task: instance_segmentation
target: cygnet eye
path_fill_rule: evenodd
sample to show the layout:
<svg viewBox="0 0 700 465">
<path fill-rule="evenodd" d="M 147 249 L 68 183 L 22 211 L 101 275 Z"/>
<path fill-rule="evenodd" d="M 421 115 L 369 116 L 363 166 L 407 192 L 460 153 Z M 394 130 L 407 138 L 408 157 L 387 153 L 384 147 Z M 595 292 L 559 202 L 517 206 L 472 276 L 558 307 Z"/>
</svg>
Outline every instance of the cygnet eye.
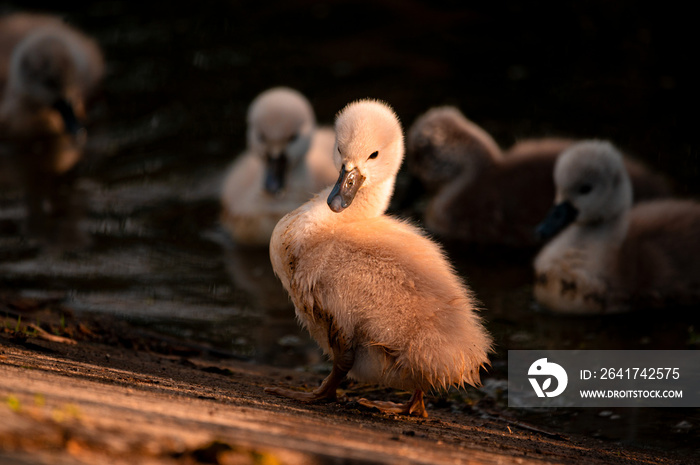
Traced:
<svg viewBox="0 0 700 465">
<path fill-rule="evenodd" d="M 342 153 L 340 148 L 338 145 L 337 149 L 339 154 L 342 155 Z"/>
<path fill-rule="evenodd" d="M 592 186 L 589 184 L 584 184 L 580 186 L 578 190 L 579 194 L 584 195 L 585 195 L 591 192 L 592 190 Z"/>
<path fill-rule="evenodd" d="M 297 140 L 299 136 L 299 133 L 295 133 L 289 137 L 288 142 L 291 143 Z"/>
<path fill-rule="evenodd" d="M 259 133 L 258 136 L 258 138 L 261 143 L 265 143 L 266 142 L 266 138 L 264 134 L 263 133 Z"/>
<path fill-rule="evenodd" d="M 372 153 L 368 158 L 369 159 L 376 159 L 378 156 L 378 151 L 376 151 Z"/>
</svg>

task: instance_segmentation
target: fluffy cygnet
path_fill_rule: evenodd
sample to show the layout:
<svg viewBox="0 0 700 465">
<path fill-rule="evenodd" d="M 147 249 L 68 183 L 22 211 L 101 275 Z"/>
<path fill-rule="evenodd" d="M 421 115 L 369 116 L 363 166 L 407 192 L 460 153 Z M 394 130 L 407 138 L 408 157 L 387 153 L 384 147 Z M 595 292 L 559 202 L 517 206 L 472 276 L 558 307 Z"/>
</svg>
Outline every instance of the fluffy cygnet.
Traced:
<svg viewBox="0 0 700 465">
<path fill-rule="evenodd" d="M 100 50 L 95 41 L 53 16 L 26 14 L 13 14 L 0 19 L 0 81 L 2 97 L 0 103 L 0 145 L 27 191 L 30 229 L 53 228 L 44 223 L 46 216 L 61 217 L 66 213 L 65 201 L 61 199 L 68 190 L 66 175 L 82 157 L 85 134 L 83 123 L 86 101 L 93 93 L 102 77 L 104 65 Z"/>
<path fill-rule="evenodd" d="M 341 174 L 334 187 L 328 188 L 280 221 L 272 235 L 270 252 L 273 268 L 292 298 L 298 319 L 333 361 L 332 372 L 313 393 L 269 387 L 268 392 L 304 401 L 336 399 L 336 388 L 346 375 L 359 381 L 413 391 L 409 403 L 373 402 L 361 398 L 360 403 L 388 412 L 427 416 L 422 394 L 429 390 L 464 384 L 479 385 L 479 368 L 488 363 L 487 355 L 492 343 L 477 314 L 478 305 L 470 291 L 455 273 L 440 247 L 414 226 L 385 215 L 404 154 L 403 135 L 398 119 L 390 107 L 378 101 L 362 100 L 347 105 L 337 116 L 335 158 Z"/>
<path fill-rule="evenodd" d="M 602 141 L 587 141 L 573 145 L 560 155 L 554 170 L 556 189 L 555 207 L 537 230 L 545 237 L 557 236 L 537 255 L 534 264 L 536 276 L 535 297 L 544 306 L 556 312 L 582 314 L 614 313 L 640 308 L 695 304 L 700 303 L 700 251 L 698 247 L 700 234 L 700 204 L 688 201 L 662 200 L 641 203 L 632 208 L 632 187 L 620 153 L 611 143 Z"/>
<path fill-rule="evenodd" d="M 532 231 L 548 210 L 554 191 L 551 175 L 557 156 L 575 141 L 556 138 L 533 139 L 520 142 L 504 153 L 487 132 L 466 118 L 455 107 L 436 107 L 419 117 L 409 130 L 407 139 L 409 171 L 423 183 L 431 196 L 423 216 L 428 229 L 444 238 L 485 245 L 507 245 L 513 247 L 533 247 L 539 244 Z M 626 160 L 625 164 L 631 175 L 638 200 L 668 195 L 669 189 L 664 181 L 634 161 Z"/>
<path fill-rule="evenodd" d="M 309 102 L 303 95 L 293 89 L 280 87 L 267 90 L 254 99 L 249 108 L 247 118 L 247 149 L 230 167 L 224 181 L 221 197 L 222 207 L 221 221 L 238 244 L 267 246 L 274 227 L 284 215 L 298 207 L 320 189 L 333 183 L 337 175 L 332 156 L 335 137 L 332 128 L 316 128 L 315 115 Z"/>
<path fill-rule="evenodd" d="M 16 14 L 0 19 L 0 71 L 4 72 L 0 79 L 3 83 L 2 100 L 0 107 L 0 117 L 7 130 L 29 137 L 40 135 L 67 133 L 75 136 L 82 127 L 80 120 L 85 116 L 85 103 L 102 78 L 104 65 L 100 50 L 96 42 L 55 17 L 42 15 Z M 70 161 L 56 161 L 56 170 L 64 171 L 71 167 Z"/>
</svg>

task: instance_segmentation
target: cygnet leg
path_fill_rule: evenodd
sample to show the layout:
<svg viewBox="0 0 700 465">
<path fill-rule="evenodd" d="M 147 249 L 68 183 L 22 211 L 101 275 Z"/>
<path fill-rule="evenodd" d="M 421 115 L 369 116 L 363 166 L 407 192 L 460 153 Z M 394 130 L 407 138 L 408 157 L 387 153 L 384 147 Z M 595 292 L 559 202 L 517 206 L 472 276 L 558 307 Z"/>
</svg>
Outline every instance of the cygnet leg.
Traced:
<svg viewBox="0 0 700 465">
<path fill-rule="evenodd" d="M 403 404 L 386 401 L 373 401 L 363 398 L 358 400 L 358 403 L 367 407 L 375 408 L 385 413 L 402 414 L 427 418 L 428 415 L 424 405 L 423 396 L 423 391 L 419 390 L 416 390 L 409 401 Z"/>
<path fill-rule="evenodd" d="M 355 355 L 354 349 L 341 336 L 337 335 L 333 338 L 330 338 L 333 354 L 333 366 L 330 374 L 326 377 L 318 388 L 311 392 L 303 392 L 285 388 L 275 387 L 270 387 L 264 388 L 265 392 L 306 402 L 311 402 L 323 400 L 333 401 L 337 400 L 336 390 L 339 385 L 353 366 Z"/>
</svg>

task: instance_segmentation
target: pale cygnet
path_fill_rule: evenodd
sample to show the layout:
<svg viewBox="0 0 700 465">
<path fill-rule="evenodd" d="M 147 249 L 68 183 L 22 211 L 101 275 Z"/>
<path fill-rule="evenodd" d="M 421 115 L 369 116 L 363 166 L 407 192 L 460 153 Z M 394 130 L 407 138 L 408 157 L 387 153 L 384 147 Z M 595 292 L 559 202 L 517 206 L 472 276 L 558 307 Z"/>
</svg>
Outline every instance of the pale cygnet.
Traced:
<svg viewBox="0 0 700 465">
<path fill-rule="evenodd" d="M 534 263 L 536 278 L 534 296 L 545 307 L 555 312 L 581 314 L 615 313 L 640 308 L 695 304 L 700 303 L 700 247 L 700 204 L 688 201 L 662 200 L 645 202 L 632 207 L 633 190 L 620 153 L 611 143 L 603 141 L 586 141 L 574 145 L 561 154 L 553 171 L 556 188 L 555 206 L 537 231 L 544 237 L 557 236 L 541 250 Z"/>
<path fill-rule="evenodd" d="M 332 156 L 335 136 L 331 128 L 317 128 L 314 113 L 310 103 L 304 96 L 295 90 L 283 87 L 278 87 L 267 90 L 254 99 L 249 108 L 247 118 L 247 149 L 230 167 L 224 180 L 221 198 L 222 206 L 221 221 L 238 244 L 268 246 L 271 233 L 278 221 L 287 213 L 298 207 L 321 188 L 331 184 L 337 175 Z"/>
<path fill-rule="evenodd" d="M 332 372 L 316 390 L 305 392 L 281 388 L 267 388 L 268 392 L 304 401 L 336 399 L 336 389 L 346 375 L 356 380 L 412 391 L 413 397 L 405 404 L 359 400 L 363 404 L 385 412 L 427 416 L 423 400 L 423 392 L 451 386 L 479 385 L 479 368 L 487 364 L 492 342 L 477 313 L 478 305 L 471 292 L 456 274 L 439 246 L 413 225 L 385 215 L 404 154 L 403 135 L 397 116 L 387 104 L 373 100 L 361 100 L 348 105 L 337 115 L 335 158 L 341 174 L 334 187 L 323 190 L 314 198 L 283 218 L 274 230 L 270 245 L 270 254 L 273 267 L 293 301 L 298 319 L 333 361 Z"/>
<path fill-rule="evenodd" d="M 453 107 L 438 107 L 430 110 L 417 119 L 408 132 L 408 164 L 412 175 L 420 179 L 429 192 L 429 200 L 423 216 L 427 229 L 443 238 L 481 245 L 504 245 L 512 247 L 537 247 L 539 242 L 532 232 L 548 209 L 555 191 L 551 175 L 557 156 L 575 141 L 569 139 L 555 138 L 531 139 L 518 142 L 504 153 L 488 133 L 465 117 L 459 110 Z M 670 192 L 667 183 L 634 161 L 626 159 L 625 164 L 631 175 L 637 194 L 636 200 L 664 196 Z"/>
</svg>

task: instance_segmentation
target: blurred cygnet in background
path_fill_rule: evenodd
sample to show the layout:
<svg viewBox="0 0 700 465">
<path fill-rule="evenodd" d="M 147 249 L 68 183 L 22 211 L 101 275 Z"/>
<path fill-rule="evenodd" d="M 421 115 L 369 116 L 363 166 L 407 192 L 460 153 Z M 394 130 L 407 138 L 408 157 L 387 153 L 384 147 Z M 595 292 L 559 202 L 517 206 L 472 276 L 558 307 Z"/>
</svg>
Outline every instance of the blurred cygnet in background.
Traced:
<svg viewBox="0 0 700 465">
<path fill-rule="evenodd" d="M 17 13 L 0 18 L 0 157 L 4 168 L 16 173 L 15 179 L 25 191 L 27 202 L 27 232 L 54 244 L 80 242 L 76 217 L 78 213 L 73 185 L 76 165 L 82 157 L 86 134 L 83 124 L 86 113 L 86 101 L 95 90 L 102 77 L 104 66 L 102 55 L 96 42 L 53 16 Z"/>
<path fill-rule="evenodd" d="M 541 250 L 534 263 L 536 276 L 535 297 L 545 307 L 555 312 L 578 314 L 599 314 L 620 312 L 634 309 L 694 305 L 700 304 L 700 203 L 670 199 L 643 202 L 632 207 L 633 190 L 620 153 L 611 143 L 602 141 L 584 141 L 571 146 L 558 157 L 554 170 L 556 187 L 555 206 L 537 230 L 545 238 L 557 236 Z"/>
<path fill-rule="evenodd" d="M 408 132 L 407 141 L 407 162 L 411 175 L 420 180 L 430 196 L 424 215 L 426 228 L 445 239 L 462 241 L 482 245 L 504 245 L 512 247 L 536 247 L 539 243 L 532 231 L 547 212 L 554 194 L 552 172 L 557 156 L 575 141 L 553 138 L 526 140 L 518 143 L 504 153 L 488 133 L 465 117 L 457 108 L 447 106 L 433 108 L 417 119 Z M 626 158 L 624 163 L 631 177 L 637 200 L 667 196 L 671 189 L 661 177 L 650 172 L 637 162 Z"/>
<path fill-rule="evenodd" d="M 278 87 L 267 90 L 254 99 L 249 108 L 247 118 L 247 148 L 230 167 L 224 181 L 221 197 L 222 206 L 221 221 L 238 245 L 267 246 L 274 227 L 283 216 L 311 198 L 321 188 L 334 183 L 338 175 L 338 169 L 334 166 L 333 155 L 335 136 L 332 128 L 317 128 L 313 110 L 308 100 L 300 93 L 290 88 Z"/>
<path fill-rule="evenodd" d="M 286 357 L 298 357 L 301 352 L 311 357 L 317 356 L 316 346 L 308 337 L 300 333 L 288 295 L 275 276 L 270 262 L 268 245 L 274 227 L 283 216 L 306 202 L 320 189 L 335 182 L 339 171 L 332 160 L 336 134 L 331 127 L 316 127 L 315 115 L 309 101 L 297 91 L 289 88 L 279 87 L 267 90 L 255 98 L 248 109 L 247 149 L 233 162 L 225 176 L 221 193 L 221 222 L 234 241 L 224 240 L 224 262 L 231 281 L 250 296 L 250 303 L 263 317 L 266 323 L 253 331 L 257 361 L 283 363 Z M 280 341 L 295 341 L 292 351 Z"/>
</svg>

